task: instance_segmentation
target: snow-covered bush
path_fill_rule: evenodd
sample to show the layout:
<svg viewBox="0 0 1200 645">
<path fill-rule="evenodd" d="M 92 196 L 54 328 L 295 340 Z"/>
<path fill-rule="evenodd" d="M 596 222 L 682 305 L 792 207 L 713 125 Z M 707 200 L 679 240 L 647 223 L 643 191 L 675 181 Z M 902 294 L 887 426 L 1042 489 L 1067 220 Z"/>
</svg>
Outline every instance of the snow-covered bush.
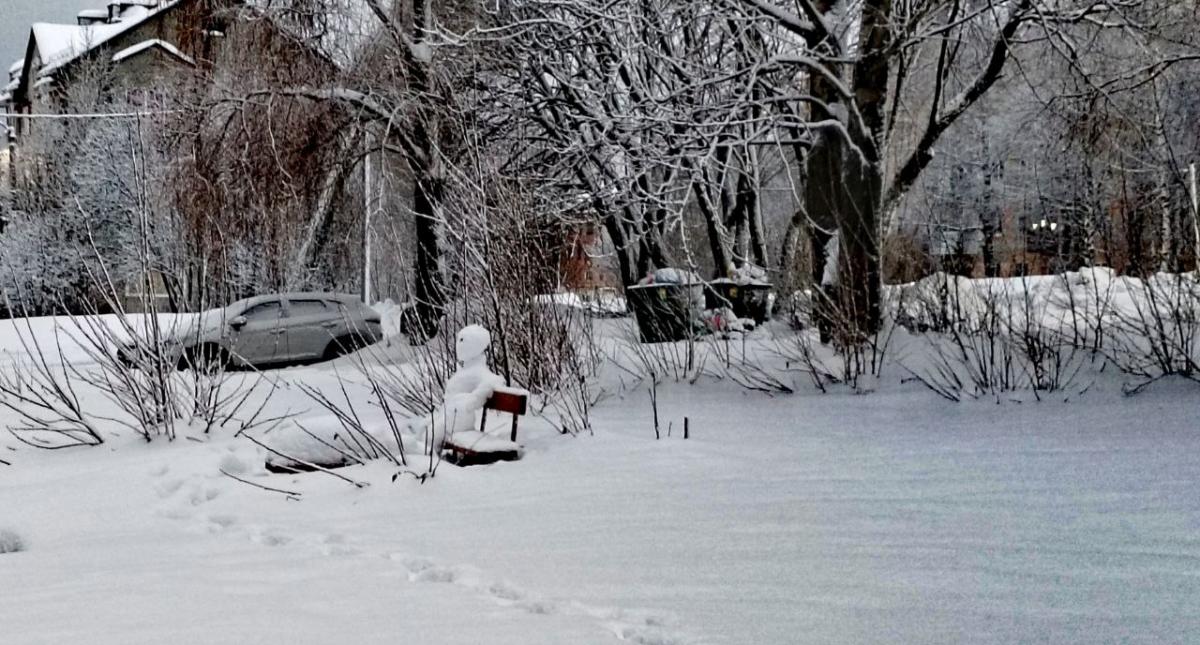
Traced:
<svg viewBox="0 0 1200 645">
<path fill-rule="evenodd" d="M 27 545 L 20 535 L 8 529 L 0 529 L 0 554 L 21 552 L 27 549 Z"/>
<path fill-rule="evenodd" d="M 102 300 L 93 288 L 100 271 L 118 285 L 138 274 L 144 259 L 149 259 L 160 273 L 173 262 L 179 237 L 175 211 L 169 207 L 171 185 L 164 179 L 170 156 L 168 143 L 151 124 L 125 118 L 53 120 L 40 123 L 23 148 L 41 161 L 32 168 L 37 176 L 0 193 L 0 208 L 8 221 L 0 241 L 0 287 L 8 299 L 23 312 L 39 315 L 65 312 L 80 313 Z M 67 89 L 66 101 L 75 112 L 123 112 L 140 107 L 106 96 L 114 79 L 105 64 L 87 63 Z"/>
<path fill-rule="evenodd" d="M 498 170 L 481 177 L 478 168 L 488 168 L 489 160 L 481 159 L 477 168 L 455 173 L 452 180 L 458 214 L 455 226 L 447 226 L 448 238 L 445 255 L 455 277 L 447 286 L 454 296 L 448 305 L 438 336 L 451 339 L 457 330 L 469 324 L 481 324 L 491 331 L 493 340 L 491 354 L 493 370 L 511 384 L 528 389 L 555 412 L 561 432 L 590 432 L 589 410 L 597 395 L 591 384 L 602 358 L 592 331 L 593 319 L 586 310 L 547 297 L 560 287 L 578 227 L 582 225 L 572 214 L 572 207 L 538 193 L 520 179 L 505 176 Z"/>
<path fill-rule="evenodd" d="M 1019 390 L 1031 390 L 1036 394 L 1060 391 L 1070 386 L 1086 360 L 1075 333 L 1077 319 L 1068 319 L 1049 296 L 1056 283 L 1056 277 L 1048 276 L 1036 279 L 974 280 L 940 274 L 915 285 L 912 304 L 899 309 L 901 318 L 911 330 L 919 332 L 924 342 L 923 350 L 905 368 L 930 390 L 947 399 L 957 401 Z"/>
<path fill-rule="evenodd" d="M 1157 274 L 1145 280 L 1122 278 L 1117 291 L 1118 305 L 1113 308 L 1105 334 L 1106 340 L 1103 350 L 1106 356 L 1124 372 L 1143 379 L 1147 382 L 1169 375 L 1176 375 L 1200 381 L 1200 284 L 1194 274 Z"/>
<path fill-rule="evenodd" d="M 817 330 L 801 329 L 775 339 L 774 354 L 784 360 L 786 369 L 805 373 L 816 388 L 825 393 L 832 385 L 844 385 L 855 391 L 864 391 L 870 388 L 869 382 L 873 382 L 881 376 L 887 363 L 896 327 L 890 320 L 885 320 L 880 331 L 856 343 L 847 344 L 844 337 L 833 340 L 843 342 L 821 343 Z"/>
</svg>

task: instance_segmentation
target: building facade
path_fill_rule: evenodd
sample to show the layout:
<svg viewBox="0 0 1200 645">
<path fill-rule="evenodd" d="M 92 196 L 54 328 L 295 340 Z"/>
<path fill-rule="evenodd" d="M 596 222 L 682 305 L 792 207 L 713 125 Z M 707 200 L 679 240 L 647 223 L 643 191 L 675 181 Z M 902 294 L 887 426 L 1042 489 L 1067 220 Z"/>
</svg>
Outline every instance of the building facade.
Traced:
<svg viewBox="0 0 1200 645">
<path fill-rule="evenodd" d="M 47 130 L 47 122 L 66 112 L 72 87 L 93 80 L 109 93 L 123 93 L 136 104 L 144 102 L 161 90 L 164 82 L 210 63 L 221 46 L 225 33 L 224 10 L 233 4 L 232 0 L 113 0 L 103 8 L 81 11 L 75 24 L 36 23 L 31 26 L 24 57 L 9 66 L 7 83 L 0 92 L 0 130 L 3 153 L 0 157 L 0 187 L 11 188 L 34 179 L 40 130 Z M 40 145 L 51 145 L 57 142 L 45 141 Z"/>
</svg>

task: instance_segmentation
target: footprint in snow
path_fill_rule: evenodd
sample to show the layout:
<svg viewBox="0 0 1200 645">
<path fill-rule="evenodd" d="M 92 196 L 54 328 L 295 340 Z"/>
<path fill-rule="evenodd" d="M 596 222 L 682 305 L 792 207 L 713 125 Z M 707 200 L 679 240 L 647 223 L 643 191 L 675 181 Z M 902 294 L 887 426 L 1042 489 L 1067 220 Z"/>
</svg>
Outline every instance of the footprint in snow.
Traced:
<svg viewBox="0 0 1200 645">
<path fill-rule="evenodd" d="M 316 538 L 316 545 L 323 555 L 330 556 L 352 556 L 361 554 L 361 550 L 346 543 L 346 539 L 343 535 L 337 534 L 330 534 Z"/>
<path fill-rule="evenodd" d="M 414 557 L 401 553 L 392 553 L 387 557 L 392 560 L 401 563 L 404 568 L 411 574 L 415 575 L 420 573 L 435 566 L 432 560 L 425 558 Z"/>
<path fill-rule="evenodd" d="M 160 509 L 155 512 L 158 516 L 173 520 L 184 520 L 192 518 L 194 514 L 192 511 L 184 508 L 173 507 Z"/>
<path fill-rule="evenodd" d="M 640 645 L 688 645 L 689 640 L 678 634 L 669 633 L 660 629 L 637 626 L 615 626 L 614 631 L 619 639 Z"/>
<path fill-rule="evenodd" d="M 215 527 L 220 530 L 225 530 L 237 525 L 237 518 L 231 515 L 224 514 L 208 515 L 208 521 Z"/>
<path fill-rule="evenodd" d="M 253 542 L 267 546 L 283 546 L 292 542 L 293 538 L 278 532 L 269 531 L 257 531 L 251 534 L 250 538 Z"/>
<path fill-rule="evenodd" d="M 410 579 L 415 581 L 422 582 L 453 583 L 460 579 L 460 573 L 453 568 L 437 566 L 431 566 L 412 575 Z"/>
<path fill-rule="evenodd" d="M 493 583 L 487 588 L 487 592 L 496 599 L 508 601 L 520 601 L 525 596 L 522 592 L 506 582 L 501 581 Z"/>
<path fill-rule="evenodd" d="M 173 495 L 184 485 L 185 480 L 181 479 L 175 480 L 168 480 L 156 486 L 155 489 L 159 497 L 164 499 Z"/>
<path fill-rule="evenodd" d="M 220 494 L 220 490 L 206 485 L 201 482 L 194 482 L 189 488 L 187 498 L 193 506 L 198 506 L 213 500 L 217 498 Z"/>
<path fill-rule="evenodd" d="M 531 614 L 540 615 L 549 615 L 558 613 L 559 609 L 555 603 L 549 601 L 539 600 L 525 600 L 527 601 L 518 602 L 515 606 Z"/>
</svg>

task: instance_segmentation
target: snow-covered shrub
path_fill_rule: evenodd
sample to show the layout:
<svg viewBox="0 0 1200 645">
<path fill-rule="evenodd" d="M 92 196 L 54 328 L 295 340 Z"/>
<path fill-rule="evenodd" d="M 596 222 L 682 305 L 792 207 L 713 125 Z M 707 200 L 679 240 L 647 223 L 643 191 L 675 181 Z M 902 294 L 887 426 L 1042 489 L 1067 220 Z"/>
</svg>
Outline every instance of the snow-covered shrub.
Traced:
<svg viewBox="0 0 1200 645">
<path fill-rule="evenodd" d="M 869 390 L 868 382 L 880 377 L 886 364 L 896 327 L 891 321 L 885 319 L 880 331 L 856 343 L 850 344 L 845 343 L 845 338 L 834 338 L 835 342 L 828 344 L 821 343 L 817 331 L 803 329 L 775 339 L 774 354 L 784 360 L 787 369 L 804 372 L 819 391 L 827 392 L 832 385 L 844 385 L 855 391 Z"/>
<path fill-rule="evenodd" d="M 506 177 L 499 171 L 482 176 L 474 169 L 452 175 L 458 221 L 449 227 L 445 256 L 455 278 L 447 287 L 455 296 L 447 306 L 438 336 L 448 339 L 467 324 L 481 324 L 492 332 L 491 367 L 509 383 L 529 390 L 556 414 L 560 431 L 573 433 L 590 431 L 589 410 L 597 395 L 591 385 L 602 358 L 592 331 L 593 320 L 586 310 L 565 304 L 550 296 L 562 285 L 575 236 L 583 224 L 570 210 L 577 207 L 547 198 L 515 178 Z M 489 162 L 481 159 L 478 166 L 485 169 Z"/>
<path fill-rule="evenodd" d="M 947 399 L 957 401 L 1019 390 L 1032 390 L 1038 397 L 1043 392 L 1061 391 L 1071 385 L 1086 360 L 1080 348 L 1062 328 L 1063 313 L 1054 309 L 1046 289 L 1054 285 L 1054 277 L 1032 281 L 1023 279 L 974 281 L 962 278 L 936 276 L 941 282 L 933 308 L 926 299 L 922 307 L 925 312 L 933 312 L 936 323 L 927 330 L 917 328 L 925 342 L 923 352 L 906 369 L 930 390 Z"/>
<path fill-rule="evenodd" d="M 369 346 L 347 358 L 357 382 L 353 385 L 367 388 L 369 405 L 382 416 L 382 423 L 372 424 L 365 421 L 365 413 L 348 391 L 349 380 L 338 368 L 337 375 L 342 397 L 330 397 L 318 388 L 301 383 L 300 388 L 318 407 L 325 410 L 338 428 L 338 432 L 321 434 L 318 428 L 309 428 L 293 422 L 308 444 L 319 444 L 316 450 L 333 455 L 343 463 L 359 463 L 382 458 L 390 460 L 395 466 L 408 467 L 410 458 L 403 435 L 410 419 L 431 414 L 442 397 L 445 381 L 454 364 L 447 365 L 443 354 L 428 345 L 418 349 L 414 361 L 399 366 L 387 358 L 380 346 Z M 437 457 L 429 442 L 426 456 Z M 284 448 L 284 457 L 294 459 L 301 455 L 293 455 Z"/>
<path fill-rule="evenodd" d="M 64 358 L 64 346 L 70 342 L 56 325 L 52 338 L 46 338 L 37 334 L 29 318 L 25 317 L 12 325 L 25 352 L 0 369 L 0 406 L 8 411 L 6 427 L 16 439 L 32 446 L 53 448 L 100 445 L 104 440 L 96 419 L 86 409 L 76 389 L 77 383 L 72 370 Z"/>
<path fill-rule="evenodd" d="M 1150 381 L 1169 375 L 1177 375 L 1200 381 L 1200 287 L 1194 274 L 1157 274 L 1145 280 L 1121 278 L 1118 301 L 1111 314 L 1111 320 L 1106 329 L 1105 355 L 1125 373 Z"/>
<path fill-rule="evenodd" d="M 20 535 L 8 529 L 0 529 L 0 554 L 21 552 L 27 549 L 27 545 Z"/>
</svg>

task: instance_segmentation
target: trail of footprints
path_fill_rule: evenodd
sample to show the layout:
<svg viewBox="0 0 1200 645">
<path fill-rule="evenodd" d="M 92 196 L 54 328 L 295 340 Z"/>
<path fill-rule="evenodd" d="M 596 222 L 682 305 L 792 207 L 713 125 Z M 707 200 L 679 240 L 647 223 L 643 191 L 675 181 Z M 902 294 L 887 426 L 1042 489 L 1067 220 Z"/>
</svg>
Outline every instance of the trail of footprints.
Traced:
<svg viewBox="0 0 1200 645">
<path fill-rule="evenodd" d="M 594 607 L 574 601 L 558 602 L 538 598 L 504 581 L 489 580 L 481 570 L 469 565 L 441 565 L 430 559 L 401 553 L 370 554 L 352 545 L 341 534 L 315 534 L 299 537 L 274 528 L 244 523 L 232 514 L 205 512 L 205 505 L 221 496 L 228 481 L 219 475 L 207 476 L 196 474 L 181 478 L 171 477 L 169 467 L 164 465 L 149 472 L 157 480 L 155 491 L 163 501 L 154 513 L 169 520 L 190 521 L 192 530 L 238 536 L 265 547 L 300 546 L 311 548 L 326 556 L 355 557 L 383 557 L 403 568 L 410 582 L 452 584 L 475 592 L 497 604 L 536 615 L 575 615 L 595 620 L 612 632 L 617 639 L 639 645 L 692 645 L 696 641 L 668 628 L 674 621 L 668 616 L 653 612 Z"/>
</svg>

